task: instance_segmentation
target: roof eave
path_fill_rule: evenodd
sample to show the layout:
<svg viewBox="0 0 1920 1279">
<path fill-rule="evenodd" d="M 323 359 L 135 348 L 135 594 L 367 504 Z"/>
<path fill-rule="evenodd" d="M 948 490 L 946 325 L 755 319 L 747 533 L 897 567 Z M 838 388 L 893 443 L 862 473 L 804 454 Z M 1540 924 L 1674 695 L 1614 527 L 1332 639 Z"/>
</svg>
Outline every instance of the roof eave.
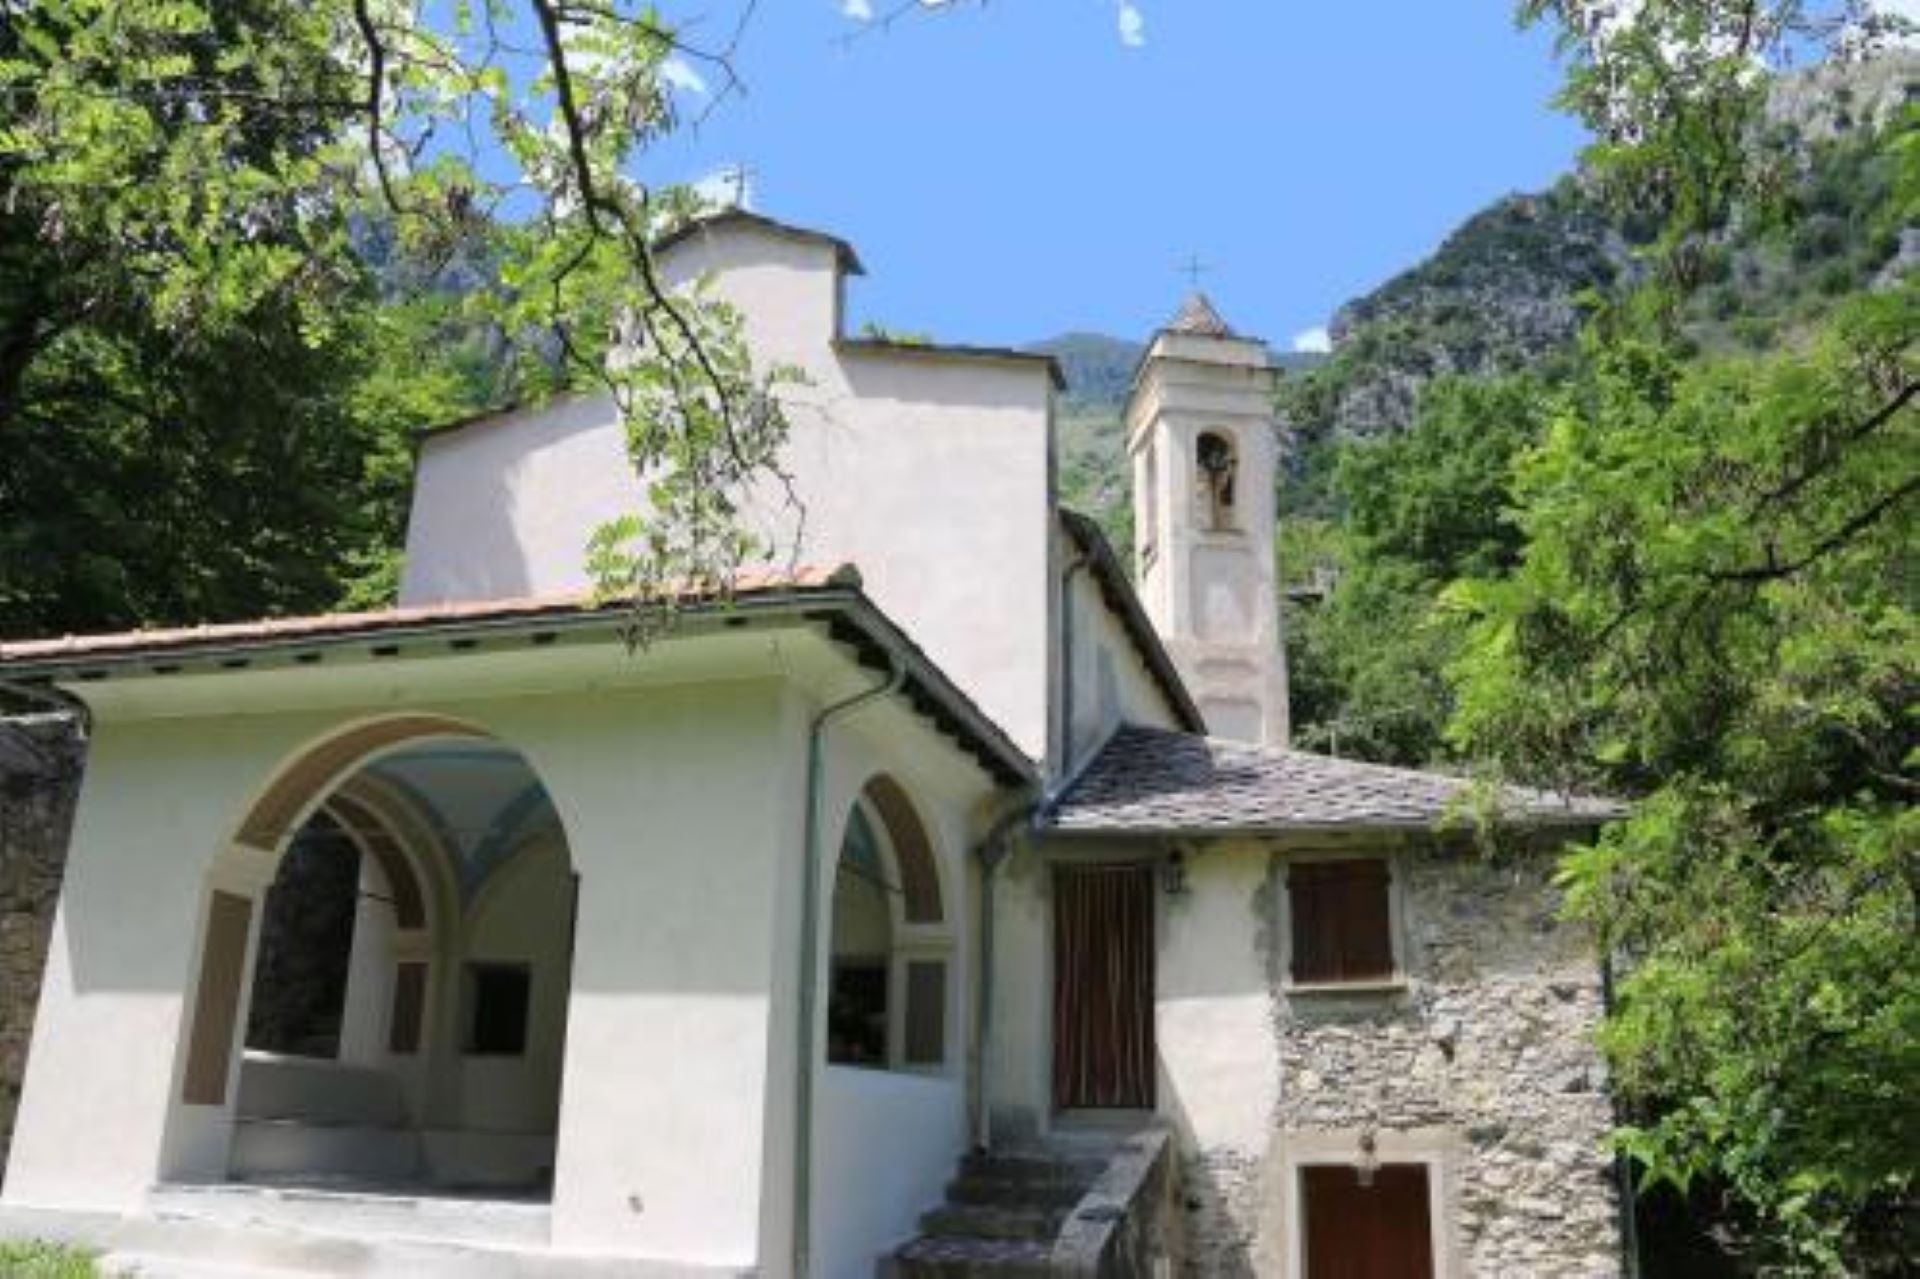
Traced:
<svg viewBox="0 0 1920 1279">
<path fill-rule="evenodd" d="M 1090 517 L 1062 506 L 1057 511 L 1064 528 L 1082 550 L 1099 581 L 1102 598 L 1119 619 L 1125 631 L 1185 730 L 1203 735 L 1206 731 L 1204 719 L 1146 612 L 1104 534 Z"/>
<path fill-rule="evenodd" d="M 0 682 L 89 684 L 116 677 L 166 678 L 189 666 L 202 674 L 247 667 L 261 661 L 298 662 L 303 656 L 371 645 L 384 650 L 427 641 L 436 645 L 434 656 L 456 656 L 472 641 L 603 631 L 613 638 L 626 622 L 626 605 L 618 603 L 595 607 L 344 629 L 328 633 L 179 642 L 142 649 L 0 661 Z M 796 623 L 829 622 L 829 638 L 852 648 L 854 659 L 866 665 L 898 661 L 904 672 L 901 696 L 999 784 L 1024 790 L 1038 785 L 1038 768 L 984 712 L 854 585 L 831 580 L 824 584 L 761 590 L 728 599 L 683 604 L 683 612 L 708 620 L 789 614 Z"/>
</svg>

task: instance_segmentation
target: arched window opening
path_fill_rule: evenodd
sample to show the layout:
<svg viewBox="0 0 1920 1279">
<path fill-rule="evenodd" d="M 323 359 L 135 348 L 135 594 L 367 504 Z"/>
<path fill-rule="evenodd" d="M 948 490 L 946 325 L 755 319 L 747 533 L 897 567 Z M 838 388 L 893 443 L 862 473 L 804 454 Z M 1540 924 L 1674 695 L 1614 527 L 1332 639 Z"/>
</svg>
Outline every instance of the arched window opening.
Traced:
<svg viewBox="0 0 1920 1279">
<path fill-rule="evenodd" d="M 884 776 L 869 783 L 849 814 L 835 873 L 827 1009 L 827 1058 L 832 1064 L 884 1069 L 939 1070 L 946 1062 L 948 955 L 950 947 L 934 850 L 903 788 Z"/>
<path fill-rule="evenodd" d="M 340 1054 L 356 923 L 361 903 L 362 857 L 358 844 L 332 815 L 323 810 L 307 822 L 293 839 L 265 896 L 245 1043 L 246 1049 L 283 1055 L 336 1059 Z"/>
<path fill-rule="evenodd" d="M 893 946 L 892 911 L 888 894 L 899 890 L 888 881 L 876 833 L 862 806 L 855 805 L 842 846 L 833 893 L 833 951 L 828 1017 L 829 1060 L 838 1064 L 874 1066 L 887 1065 L 889 963 Z"/>
<path fill-rule="evenodd" d="M 577 879 L 558 814 L 528 762 L 512 746 L 418 716 L 351 729 L 289 762 L 210 869 L 205 929 L 180 1094 L 182 1131 L 218 1125 L 223 1139 L 196 1147 L 194 1174 L 291 1184 L 491 1188 L 534 1196 L 551 1190 L 571 982 Z"/>
<path fill-rule="evenodd" d="M 1236 502 L 1237 453 L 1231 440 L 1225 434 L 1209 431 L 1199 435 L 1196 447 L 1197 476 L 1202 517 L 1208 531 L 1220 532 L 1238 529 Z"/>
</svg>

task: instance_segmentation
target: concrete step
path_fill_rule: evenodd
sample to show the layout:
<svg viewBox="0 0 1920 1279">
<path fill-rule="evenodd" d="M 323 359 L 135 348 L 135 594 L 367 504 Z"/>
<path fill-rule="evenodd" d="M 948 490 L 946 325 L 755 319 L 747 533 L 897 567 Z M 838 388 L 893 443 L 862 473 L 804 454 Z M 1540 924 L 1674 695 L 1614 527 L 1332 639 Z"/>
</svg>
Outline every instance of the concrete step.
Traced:
<svg viewBox="0 0 1920 1279">
<path fill-rule="evenodd" d="M 922 1215 L 920 1224 L 923 1235 L 935 1238 L 961 1238 L 1052 1241 L 1057 1237 L 1067 1214 L 1065 1210 L 1006 1205 L 948 1204 Z"/>
<path fill-rule="evenodd" d="M 887 1268 L 893 1279 L 1043 1279 L 1051 1273 L 1051 1243 L 1041 1241 L 921 1238 L 904 1246 L 893 1255 Z"/>
<path fill-rule="evenodd" d="M 235 1127 L 229 1167 L 234 1180 L 267 1179 L 292 1175 L 351 1178 L 379 1182 L 404 1182 L 419 1177 L 424 1163 L 419 1135 L 403 1128 L 350 1125 L 325 1125 L 299 1119 L 241 1119 Z"/>
<path fill-rule="evenodd" d="M 952 1204 L 999 1206 L 1042 1209 L 1070 1209 L 1084 1195 L 1085 1185 L 1070 1182 L 1024 1181 L 972 1174 L 964 1174 L 948 1185 L 948 1199 Z"/>
<path fill-rule="evenodd" d="M 373 1068 L 330 1060 L 248 1052 L 243 1058 L 235 1111 L 240 1119 L 298 1119 L 320 1124 L 371 1127 L 405 1127 L 409 1121 L 403 1093 L 397 1078 Z"/>
</svg>

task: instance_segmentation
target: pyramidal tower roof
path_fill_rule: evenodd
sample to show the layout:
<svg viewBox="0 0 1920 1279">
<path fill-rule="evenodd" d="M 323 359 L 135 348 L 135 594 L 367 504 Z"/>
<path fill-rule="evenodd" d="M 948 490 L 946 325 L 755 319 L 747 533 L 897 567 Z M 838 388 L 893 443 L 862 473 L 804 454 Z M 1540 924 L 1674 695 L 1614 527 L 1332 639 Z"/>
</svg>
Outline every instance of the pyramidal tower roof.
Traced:
<svg viewBox="0 0 1920 1279">
<path fill-rule="evenodd" d="M 1204 293 L 1197 290 L 1190 294 L 1166 326 L 1168 332 L 1209 337 L 1228 338 L 1237 336 Z"/>
</svg>

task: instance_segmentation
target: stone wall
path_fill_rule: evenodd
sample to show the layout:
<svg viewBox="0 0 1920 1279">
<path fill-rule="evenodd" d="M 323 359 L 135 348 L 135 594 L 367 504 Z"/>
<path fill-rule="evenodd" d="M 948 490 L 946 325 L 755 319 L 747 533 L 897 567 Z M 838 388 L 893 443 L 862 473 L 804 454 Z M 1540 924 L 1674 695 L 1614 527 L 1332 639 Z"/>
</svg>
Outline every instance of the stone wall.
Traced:
<svg viewBox="0 0 1920 1279">
<path fill-rule="evenodd" d="M 1607 1138 L 1612 1115 L 1592 1035 L 1602 1012 L 1597 958 L 1580 931 L 1558 920 L 1550 853 L 1494 860 L 1459 848 L 1398 852 L 1406 985 L 1398 990 L 1363 994 L 1289 993 L 1281 979 L 1276 926 L 1263 927 L 1258 943 L 1271 967 L 1272 1060 L 1278 1075 L 1272 1123 L 1258 1141 L 1187 1150 L 1188 1236 L 1192 1274 L 1271 1275 L 1290 1273 L 1289 1186 L 1301 1162 L 1348 1162 L 1371 1133 L 1382 1162 L 1430 1161 L 1445 1196 L 1443 1218 L 1455 1271 L 1472 1276 L 1601 1276 L 1621 1273 L 1615 1185 Z M 1276 855 L 1255 913 L 1273 919 L 1285 855 Z"/>
<path fill-rule="evenodd" d="M 0 1177 L 4 1176 L 5 1161 L 22 1084 L 35 1011 L 84 758 L 84 743 L 72 719 L 46 715 L 0 719 Z"/>
</svg>

